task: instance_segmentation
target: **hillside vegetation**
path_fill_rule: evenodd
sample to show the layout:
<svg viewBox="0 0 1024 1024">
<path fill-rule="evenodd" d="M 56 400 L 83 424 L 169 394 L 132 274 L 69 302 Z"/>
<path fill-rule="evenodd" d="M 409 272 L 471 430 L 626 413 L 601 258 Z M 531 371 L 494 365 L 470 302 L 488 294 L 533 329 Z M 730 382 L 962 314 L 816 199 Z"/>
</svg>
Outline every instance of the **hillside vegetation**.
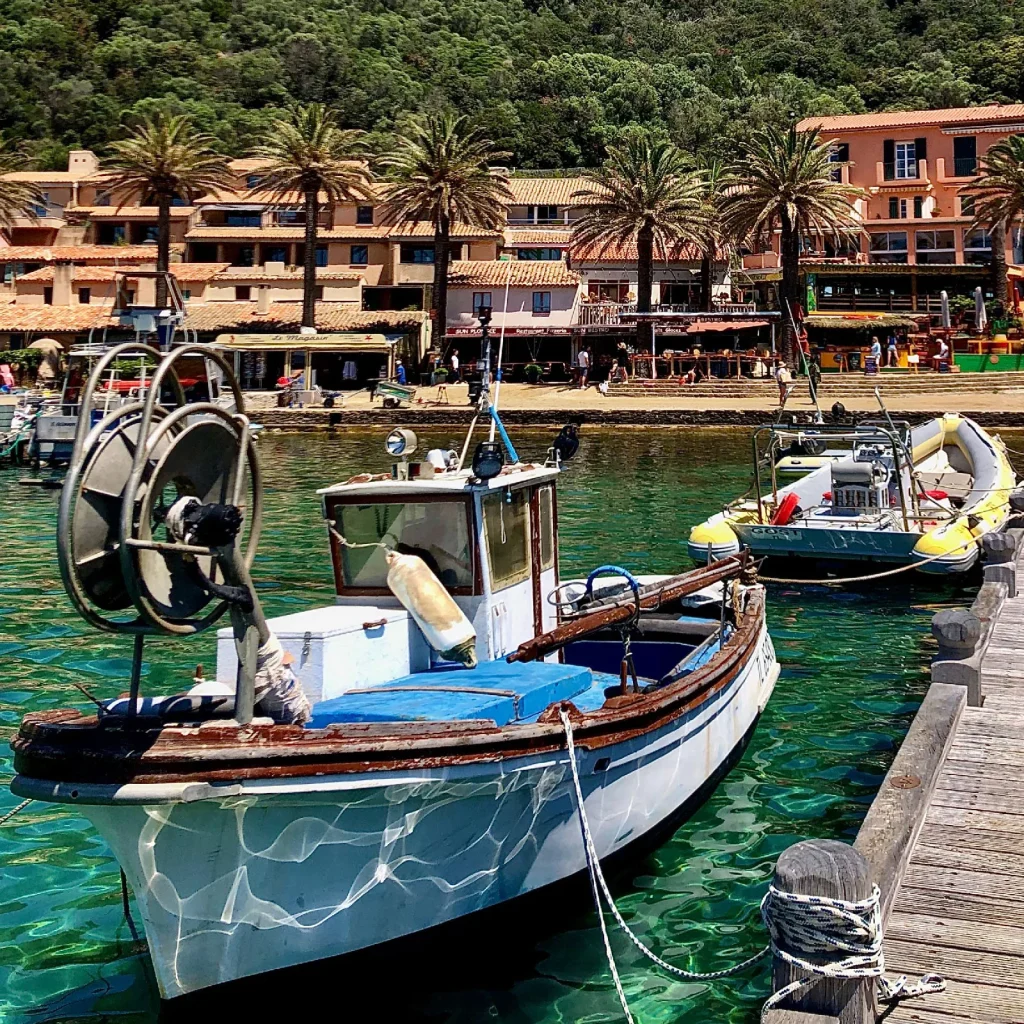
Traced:
<svg viewBox="0 0 1024 1024">
<path fill-rule="evenodd" d="M 188 113 L 232 155 L 247 151 L 269 120 L 291 102 L 321 100 L 337 108 L 345 125 L 365 129 L 379 145 L 408 112 L 450 106 L 482 123 L 518 168 L 554 168 L 596 164 L 607 141 L 633 122 L 656 126 L 687 150 L 706 158 L 730 156 L 751 125 L 803 115 L 1024 99 L 1024 14 L 1009 0 L 634 0 L 133 0 L 0 0 L 0 134 L 30 143 L 40 167 L 60 168 L 70 147 L 102 149 L 142 115 L 159 108 Z"/>
</svg>

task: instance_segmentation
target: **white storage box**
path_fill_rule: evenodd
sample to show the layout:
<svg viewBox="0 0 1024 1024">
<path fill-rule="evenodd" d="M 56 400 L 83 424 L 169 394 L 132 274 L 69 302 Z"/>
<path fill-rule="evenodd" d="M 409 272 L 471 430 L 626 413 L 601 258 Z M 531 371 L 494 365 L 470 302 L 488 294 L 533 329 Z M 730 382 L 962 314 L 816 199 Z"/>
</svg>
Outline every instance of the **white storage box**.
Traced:
<svg viewBox="0 0 1024 1024">
<path fill-rule="evenodd" d="M 404 608 L 334 605 L 271 619 L 269 625 L 284 649 L 294 657 L 292 668 L 312 703 L 333 698 L 349 689 L 374 685 L 430 668 L 430 650 L 421 632 Z M 231 627 L 218 630 L 217 679 L 233 686 L 236 680 L 237 660 Z"/>
</svg>

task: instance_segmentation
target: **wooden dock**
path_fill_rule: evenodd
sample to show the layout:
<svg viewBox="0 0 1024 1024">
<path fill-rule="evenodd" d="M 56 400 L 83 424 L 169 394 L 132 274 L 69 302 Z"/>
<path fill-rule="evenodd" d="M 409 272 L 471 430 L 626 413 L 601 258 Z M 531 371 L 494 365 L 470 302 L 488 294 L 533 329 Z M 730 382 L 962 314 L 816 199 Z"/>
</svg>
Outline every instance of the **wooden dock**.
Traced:
<svg viewBox="0 0 1024 1024">
<path fill-rule="evenodd" d="M 969 1021 L 1003 1024 L 1024 1023 L 1024 593 L 1004 600 L 980 661 L 982 707 L 965 707 L 957 725 L 887 923 L 884 948 L 888 975 L 937 972 L 947 978 L 946 990 L 901 1003 L 886 1019 L 936 1024 Z M 1017 576 L 1024 585 L 1024 552 L 1017 555 Z"/>
<path fill-rule="evenodd" d="M 892 981 L 905 974 L 911 987 L 925 974 L 941 975 L 946 987 L 887 1005 L 875 1004 L 875 979 L 828 978 L 785 999 L 764 1018 L 774 1024 L 873 1024 L 877 1020 L 931 1024 L 1024 1024 L 1024 529 L 985 538 L 985 580 L 970 610 L 939 612 L 931 626 L 940 648 L 932 664 L 932 683 L 898 754 L 868 812 L 852 848 L 829 841 L 808 840 L 785 851 L 776 867 L 775 885 L 788 893 L 852 900 L 865 900 L 872 885 L 879 886 L 885 975 Z M 813 976 L 775 957 L 773 979 L 775 992 L 781 992 L 791 980 Z M 828 965 L 834 953 L 819 961 L 798 944 L 785 952 Z"/>
</svg>

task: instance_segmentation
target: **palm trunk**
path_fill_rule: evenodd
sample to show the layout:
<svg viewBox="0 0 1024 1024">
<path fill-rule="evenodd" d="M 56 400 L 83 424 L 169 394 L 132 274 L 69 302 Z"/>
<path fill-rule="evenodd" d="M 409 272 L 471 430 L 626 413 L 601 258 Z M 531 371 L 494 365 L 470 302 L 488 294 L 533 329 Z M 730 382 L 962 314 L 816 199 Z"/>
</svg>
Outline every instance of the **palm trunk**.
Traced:
<svg viewBox="0 0 1024 1024">
<path fill-rule="evenodd" d="M 704 312 L 712 311 L 712 306 L 713 246 L 713 241 L 703 254 L 700 269 L 700 310 Z"/>
<path fill-rule="evenodd" d="M 1006 246 L 1006 225 L 1000 222 L 993 225 L 991 234 L 992 248 L 992 262 L 993 292 L 995 300 L 1002 308 L 1001 316 L 1004 316 L 1008 308 L 1008 292 Z"/>
<path fill-rule="evenodd" d="M 316 303 L 316 254 L 318 231 L 318 188 L 305 191 L 305 235 L 303 277 L 303 305 L 302 326 L 315 329 L 316 325 L 315 307 Z"/>
<path fill-rule="evenodd" d="M 434 321 L 433 328 L 435 333 L 434 344 L 444 355 L 447 324 L 447 298 L 450 245 L 450 217 L 446 214 L 440 214 L 435 229 L 435 240 L 433 298 Z"/>
<path fill-rule="evenodd" d="M 169 271 L 170 253 L 170 219 L 171 199 L 166 196 L 159 196 L 157 201 L 158 209 L 157 242 L 157 259 L 156 268 L 158 275 L 156 282 L 156 304 L 159 309 L 166 306 L 168 294 L 167 281 L 164 275 Z"/>
<path fill-rule="evenodd" d="M 799 231 L 787 219 L 783 219 L 781 230 L 782 277 L 780 294 L 782 319 L 781 330 L 781 355 L 784 362 L 792 368 L 796 367 L 797 340 L 793 324 L 800 298 L 799 259 Z"/>
<path fill-rule="evenodd" d="M 638 262 L 637 313 L 650 313 L 653 282 L 653 230 L 649 227 L 643 227 L 637 235 Z M 653 324 L 647 318 L 637 321 L 636 335 L 638 352 L 649 351 L 653 354 Z"/>
</svg>

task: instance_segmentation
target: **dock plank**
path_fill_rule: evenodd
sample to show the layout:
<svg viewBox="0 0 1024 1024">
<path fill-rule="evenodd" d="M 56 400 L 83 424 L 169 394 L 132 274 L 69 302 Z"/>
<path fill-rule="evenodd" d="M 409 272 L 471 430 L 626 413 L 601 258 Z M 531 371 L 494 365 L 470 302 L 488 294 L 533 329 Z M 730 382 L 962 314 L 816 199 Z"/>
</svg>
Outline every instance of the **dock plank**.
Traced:
<svg viewBox="0 0 1024 1024">
<path fill-rule="evenodd" d="M 984 849 L 977 849 L 967 844 L 958 844 L 955 848 L 929 845 L 920 838 L 914 852 L 914 862 L 919 865 L 975 871 L 987 874 L 1000 874 L 1024 878 L 1024 846 L 1018 844 L 1018 852 L 996 852 Z"/>
<path fill-rule="evenodd" d="M 886 935 L 890 943 L 894 940 L 957 948 L 962 950 L 994 953 L 1024 958 L 1024 928 L 962 919 L 901 912 L 894 912 L 890 919 Z"/>
</svg>

